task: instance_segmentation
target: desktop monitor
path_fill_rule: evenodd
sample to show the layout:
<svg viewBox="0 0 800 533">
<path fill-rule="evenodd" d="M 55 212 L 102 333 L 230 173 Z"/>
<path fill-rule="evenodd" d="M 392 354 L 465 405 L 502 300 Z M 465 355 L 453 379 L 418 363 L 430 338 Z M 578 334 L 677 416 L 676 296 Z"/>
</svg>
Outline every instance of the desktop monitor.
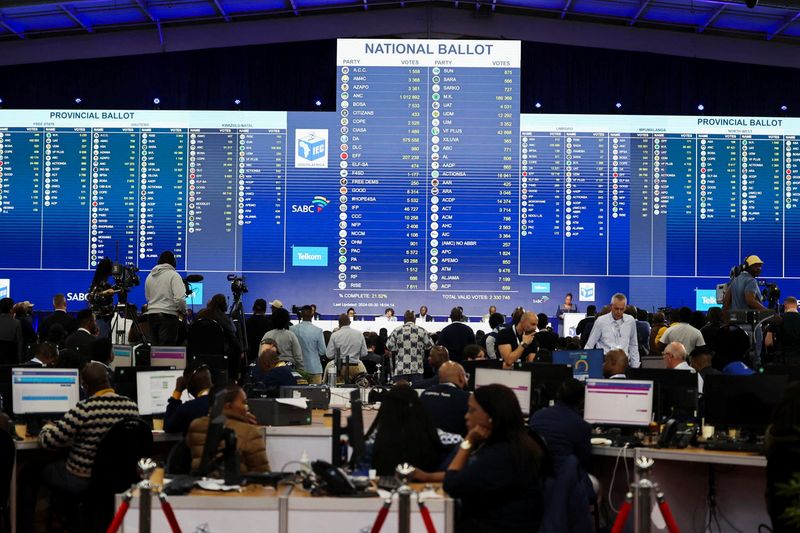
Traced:
<svg viewBox="0 0 800 533">
<path fill-rule="evenodd" d="M 476 368 L 483 368 L 502 369 L 503 365 L 503 361 L 498 359 L 491 360 L 489 359 L 483 359 L 479 360 L 464 360 L 460 363 L 469 377 L 467 387 L 467 391 L 474 391 L 475 387 Z"/>
<path fill-rule="evenodd" d="M 629 368 L 626 375 L 629 379 L 653 381 L 654 385 L 654 399 L 653 408 L 656 421 L 660 421 L 673 418 L 680 419 L 696 418 L 698 411 L 698 377 L 696 373 L 688 370 L 645 368 Z"/>
<path fill-rule="evenodd" d="M 571 365 L 573 369 L 572 374 L 574 378 L 584 382 L 590 378 L 603 378 L 603 370 L 604 354 L 602 349 L 589 349 L 587 350 L 560 350 L 554 351 L 552 355 L 554 363 Z"/>
<path fill-rule="evenodd" d="M 562 384 L 568 379 L 572 378 L 574 374 L 574 370 L 572 366 L 567 364 L 545 363 L 537 363 L 524 363 L 520 366 L 522 370 L 531 371 L 533 374 L 533 387 L 531 397 L 530 413 L 533 413 L 542 408 L 552 406 L 555 402 L 559 390 Z"/>
<path fill-rule="evenodd" d="M 140 415 L 153 415 L 165 413 L 168 400 L 175 389 L 177 378 L 183 376 L 183 370 L 149 370 L 136 373 L 137 405 L 138 403 Z"/>
<path fill-rule="evenodd" d="M 155 367 L 171 367 L 179 369 L 186 369 L 186 358 L 187 350 L 185 346 L 151 346 L 150 353 L 150 366 Z"/>
<path fill-rule="evenodd" d="M 530 412 L 531 400 L 531 391 L 533 387 L 533 373 L 528 370 L 508 370 L 478 367 L 475 371 L 475 390 L 490 384 L 498 384 L 505 385 L 513 391 L 518 400 L 523 414 L 527 416 Z"/>
<path fill-rule="evenodd" d="M 652 417 L 653 393 L 653 383 L 648 381 L 589 379 L 586 384 L 584 414 L 584 419 L 591 424 L 618 426 L 648 426 Z"/>
<path fill-rule="evenodd" d="M 112 345 L 112 353 L 114 357 L 111 363 L 111 368 L 114 369 L 124 367 L 129 367 L 133 366 L 133 361 L 134 347 L 130 345 Z"/>
<path fill-rule="evenodd" d="M 740 375 L 709 375 L 704 383 L 705 420 L 707 424 L 719 427 L 741 428 L 763 433 L 769 424 L 774 410 L 783 397 L 788 378 L 784 375 L 759 375 L 741 376 Z"/>
<path fill-rule="evenodd" d="M 77 404 L 80 399 L 78 369 L 24 368 L 13 368 L 11 386 L 15 414 L 61 414 L 67 412 Z"/>
</svg>

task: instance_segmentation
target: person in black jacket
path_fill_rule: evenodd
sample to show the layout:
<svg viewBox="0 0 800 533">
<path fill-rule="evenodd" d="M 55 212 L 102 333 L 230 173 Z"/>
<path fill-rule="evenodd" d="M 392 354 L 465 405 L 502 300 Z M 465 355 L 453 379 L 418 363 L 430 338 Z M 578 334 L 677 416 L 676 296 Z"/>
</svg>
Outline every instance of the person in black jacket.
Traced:
<svg viewBox="0 0 800 533">
<path fill-rule="evenodd" d="M 97 327 L 95 317 L 91 309 L 82 309 L 78 314 L 78 330 L 67 338 L 65 342 L 65 348 L 78 354 L 80 360 L 65 362 L 68 366 L 80 369 L 88 362 L 91 356 L 92 344 L 96 339 Z"/>
<path fill-rule="evenodd" d="M 164 432 L 185 434 L 193 420 L 208 415 L 211 405 L 211 397 L 210 392 L 213 386 L 212 376 L 209 367 L 203 363 L 186 369 L 181 377 L 177 379 L 175 389 L 168 400 L 164 422 Z M 183 403 L 181 397 L 184 390 L 188 390 L 193 399 Z"/>
<path fill-rule="evenodd" d="M 447 361 L 441 365 L 438 371 L 439 383 L 428 388 L 421 394 L 420 401 L 430 415 L 436 427 L 444 431 L 465 436 L 466 430 L 465 415 L 470 394 L 464 390 L 467 384 L 467 378 L 463 367 L 458 363 Z"/>
<path fill-rule="evenodd" d="M 786 388 L 783 400 L 778 405 L 773 413 L 771 425 L 767 428 L 765 443 L 767 489 L 766 493 L 767 509 L 771 519 L 773 533 L 797 532 L 797 528 L 786 514 L 787 508 L 796 506 L 796 497 L 780 493 L 780 487 L 796 479 L 800 472 L 800 383 L 796 382 Z"/>
<path fill-rule="evenodd" d="M 5 364 L 17 364 L 23 361 L 24 340 L 21 323 L 13 316 L 14 301 L 10 298 L 4 298 L 0 300 L 0 341 L 2 341 L 0 348 L 0 363 Z"/>
<path fill-rule="evenodd" d="M 53 368 L 58 364 L 59 358 L 57 347 L 53 344 L 46 342 L 42 342 L 37 345 L 35 350 L 34 355 L 31 359 L 20 365 L 21 367 L 32 368 Z"/>
<path fill-rule="evenodd" d="M 250 364 L 258 358 L 260 342 L 266 332 L 274 328 L 270 317 L 266 315 L 267 304 L 266 300 L 259 298 L 254 301 L 252 308 L 253 313 L 246 321 L 246 326 L 248 341 L 248 346 L 247 363 Z"/>
<path fill-rule="evenodd" d="M 59 323 L 66 332 L 67 335 L 74 333 L 78 327 L 76 319 L 67 313 L 67 307 L 65 295 L 60 293 L 53 296 L 53 302 L 54 312 L 46 318 L 40 322 L 38 329 L 38 335 L 41 342 L 47 341 L 50 328 Z"/>
<path fill-rule="evenodd" d="M 503 532 L 508 533 L 537 531 L 543 517 L 543 465 L 544 451 L 527 430 L 519 404 L 512 390 L 498 383 L 478 388 L 470 398 L 466 418 L 468 433 L 448 467 L 443 479 L 443 488 L 451 496 L 461 500 L 461 514 L 456 521 L 457 533 L 477 532 L 486 533 Z"/>
<path fill-rule="evenodd" d="M 463 360 L 463 348 L 470 344 L 475 344 L 475 336 L 474 332 L 468 325 L 464 323 L 465 319 L 460 308 L 456 307 L 452 309 L 450 314 L 451 324 L 442 329 L 437 340 L 437 344 L 446 347 L 452 360 L 459 362 Z"/>
<path fill-rule="evenodd" d="M 250 395 L 250 391 L 257 390 L 261 392 L 271 392 L 276 395 L 281 386 L 293 386 L 297 385 L 297 378 L 299 375 L 294 372 L 291 367 L 279 358 L 276 345 L 265 342 L 261 344 L 261 350 L 258 360 L 249 366 L 246 390 Z"/>
</svg>

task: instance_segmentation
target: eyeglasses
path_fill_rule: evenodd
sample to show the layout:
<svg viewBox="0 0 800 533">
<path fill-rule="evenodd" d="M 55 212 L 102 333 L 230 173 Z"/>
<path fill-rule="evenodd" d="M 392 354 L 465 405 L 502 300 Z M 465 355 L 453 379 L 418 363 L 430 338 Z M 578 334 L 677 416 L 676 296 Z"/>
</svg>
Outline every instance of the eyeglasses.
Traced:
<svg viewBox="0 0 800 533">
<path fill-rule="evenodd" d="M 468 382 L 471 376 L 471 374 L 465 372 L 465 378 Z"/>
</svg>

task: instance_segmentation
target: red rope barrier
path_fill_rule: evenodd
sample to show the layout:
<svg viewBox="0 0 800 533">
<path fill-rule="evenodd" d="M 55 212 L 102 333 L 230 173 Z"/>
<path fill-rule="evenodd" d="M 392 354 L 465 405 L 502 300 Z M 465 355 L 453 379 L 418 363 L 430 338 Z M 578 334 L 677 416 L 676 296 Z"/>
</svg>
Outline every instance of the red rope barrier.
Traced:
<svg viewBox="0 0 800 533">
<path fill-rule="evenodd" d="M 437 533 L 429 510 L 423 501 L 418 499 L 418 503 L 421 515 L 424 523 L 426 527 L 428 533 Z"/>
</svg>

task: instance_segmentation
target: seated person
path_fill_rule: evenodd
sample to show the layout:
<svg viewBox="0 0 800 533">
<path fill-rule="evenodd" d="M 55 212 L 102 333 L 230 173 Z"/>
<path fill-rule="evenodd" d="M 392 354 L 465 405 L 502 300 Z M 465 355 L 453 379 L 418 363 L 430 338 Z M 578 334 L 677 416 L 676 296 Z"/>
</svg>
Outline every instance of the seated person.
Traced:
<svg viewBox="0 0 800 533">
<path fill-rule="evenodd" d="M 545 452 L 527 430 L 519 404 L 513 392 L 503 385 L 493 384 L 478 388 L 470 397 L 466 421 L 468 433 L 444 472 L 429 473 L 418 469 L 414 477 L 420 481 L 443 481 L 443 488 L 450 495 L 461 500 L 461 516 L 457 518 L 456 532 L 523 532 L 538 531 L 543 515 L 543 481 L 546 465 Z"/>
<path fill-rule="evenodd" d="M 210 392 L 213 386 L 211 373 L 208 365 L 202 364 L 185 369 L 183 375 L 177 379 L 175 388 L 167 404 L 164 422 L 164 430 L 168 433 L 186 433 L 192 421 L 208 414 L 211 407 L 211 397 Z M 182 404 L 181 397 L 184 390 L 187 390 L 192 399 Z"/>
<path fill-rule="evenodd" d="M 433 372 L 433 376 L 419 381 L 415 384 L 415 388 L 422 389 L 426 389 L 439 383 L 438 369 L 445 363 L 450 360 L 448 350 L 445 346 L 439 345 L 435 345 L 430 350 L 427 361 Z"/>
<path fill-rule="evenodd" d="M 113 351 L 113 347 L 111 339 L 107 337 L 102 337 L 93 341 L 90 348 L 91 357 L 91 361 L 102 364 L 105 367 L 109 377 L 109 382 L 113 388 L 114 386 L 114 371 L 110 366 L 114 358 Z"/>
<path fill-rule="evenodd" d="M 487 359 L 486 354 L 483 348 L 478 344 L 471 344 L 464 347 L 463 353 L 465 360 L 482 360 Z"/>
<path fill-rule="evenodd" d="M 21 367 L 36 368 L 54 368 L 58 363 L 58 351 L 56 345 L 46 342 L 42 342 L 37 345 L 33 357 L 28 361 L 19 366 Z"/>
<path fill-rule="evenodd" d="M 40 445 L 45 449 L 68 448 L 69 452 L 66 462 L 58 461 L 45 466 L 42 473 L 44 483 L 49 487 L 58 491 L 73 494 L 81 494 L 88 489 L 92 468 L 98 445 L 111 427 L 119 421 L 129 417 L 139 417 L 138 406 L 126 397 L 118 395 L 111 388 L 105 366 L 92 362 L 86 364 L 81 374 L 82 383 L 88 397 L 81 401 L 60 420 L 46 424 L 39 434 Z"/>
<path fill-rule="evenodd" d="M 261 390 L 272 389 L 278 389 L 282 386 L 292 386 L 297 385 L 297 375 L 291 367 L 285 362 L 280 360 L 278 353 L 274 345 L 268 344 L 262 344 L 258 359 L 254 364 L 250 365 L 249 370 L 247 383 L 250 390 L 257 389 Z"/>
<path fill-rule="evenodd" d="M 584 484 L 588 494 L 593 498 L 596 489 L 590 481 L 588 475 L 591 471 L 592 463 L 591 425 L 583 419 L 582 413 L 585 395 L 585 389 L 584 384 L 574 378 L 570 378 L 560 385 L 556 402 L 554 406 L 539 410 L 533 414 L 529 422 L 529 427 L 545 440 L 556 470 L 569 455 L 575 456 L 581 466 Z M 621 350 L 616 350 L 622 353 L 622 357 L 627 358 Z"/>
<path fill-rule="evenodd" d="M 442 449 L 437 431 L 431 418 L 421 403 L 415 390 L 407 385 L 396 385 L 384 394 L 378 414 L 366 435 L 368 441 L 374 441 L 371 457 L 371 466 L 377 470 L 378 475 L 393 475 L 398 464 L 407 462 L 426 470 L 435 470 L 439 463 Z"/>
<path fill-rule="evenodd" d="M 466 425 L 464 419 L 467 409 L 469 393 L 464 390 L 467 384 L 466 374 L 462 366 L 456 362 L 447 361 L 438 369 L 439 383 L 425 390 L 420 397 L 420 401 L 430 415 L 436 427 L 446 432 L 461 435 L 462 437 L 466 435 Z"/>
<path fill-rule="evenodd" d="M 249 412 L 245 392 L 240 386 L 230 385 L 224 390 L 224 402 L 223 413 L 226 417 L 225 426 L 234 430 L 237 438 L 237 448 L 241 455 L 240 469 L 242 473 L 257 472 L 270 472 L 270 467 L 266 452 L 265 441 L 263 434 L 257 427 L 255 417 Z M 209 428 L 209 416 L 205 416 L 192 421 L 186 435 L 186 444 L 190 448 L 192 460 L 192 469 L 195 470 L 199 467 Z"/>
<path fill-rule="evenodd" d="M 690 364 L 700 375 L 705 380 L 710 375 L 721 374 L 721 371 L 716 369 L 712 366 L 713 360 L 713 351 L 707 346 L 698 346 L 690 353 Z"/>
<path fill-rule="evenodd" d="M 603 375 L 605 379 L 626 379 L 626 374 L 628 367 L 628 358 L 624 350 L 620 349 L 614 349 L 608 351 L 605 356 L 603 366 Z"/>
</svg>

